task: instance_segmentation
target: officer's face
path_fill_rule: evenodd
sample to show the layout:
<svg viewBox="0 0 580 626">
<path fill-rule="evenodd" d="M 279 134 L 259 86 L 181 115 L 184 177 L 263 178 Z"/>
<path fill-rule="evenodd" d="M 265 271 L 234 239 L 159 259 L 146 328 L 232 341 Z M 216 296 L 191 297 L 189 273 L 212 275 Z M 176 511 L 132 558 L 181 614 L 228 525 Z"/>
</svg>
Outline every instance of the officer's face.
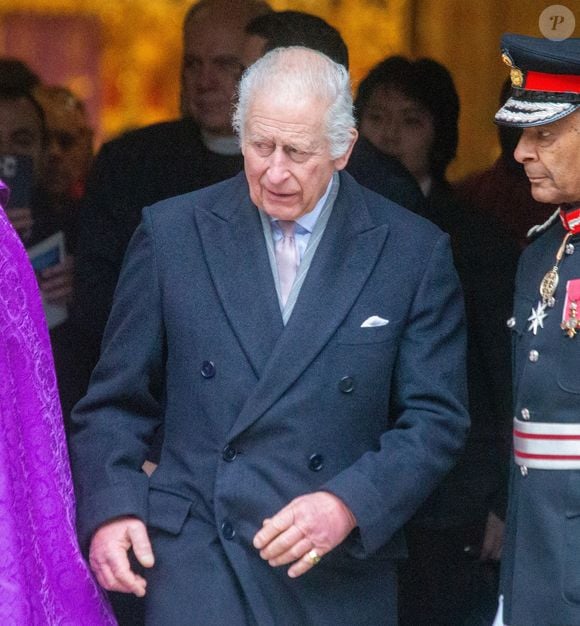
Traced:
<svg viewBox="0 0 580 626">
<path fill-rule="evenodd" d="M 345 167 L 356 137 L 356 130 L 352 130 L 352 144 L 344 156 L 333 160 L 330 154 L 329 145 L 325 132 L 325 116 L 328 104 L 314 98 L 305 98 L 300 102 L 289 102 L 282 96 L 278 97 L 274 94 L 257 94 L 250 106 L 246 120 L 242 151 L 244 155 L 244 166 L 252 200 L 256 206 L 272 217 L 284 220 L 295 220 L 313 209 L 326 190 L 334 171 Z"/>
<path fill-rule="evenodd" d="M 379 150 L 398 159 L 420 183 L 430 173 L 430 154 L 435 135 L 432 116 L 423 105 L 409 98 L 396 89 L 382 86 L 374 90 L 362 114 L 360 125 L 361 135 L 365 137 Z"/>
<path fill-rule="evenodd" d="M 574 203 L 580 201 L 580 110 L 553 123 L 535 127 L 525 128 L 514 153 L 516 160 L 523 164 L 531 185 L 532 196 L 539 202 L 555 204 L 566 203 Z"/>
</svg>

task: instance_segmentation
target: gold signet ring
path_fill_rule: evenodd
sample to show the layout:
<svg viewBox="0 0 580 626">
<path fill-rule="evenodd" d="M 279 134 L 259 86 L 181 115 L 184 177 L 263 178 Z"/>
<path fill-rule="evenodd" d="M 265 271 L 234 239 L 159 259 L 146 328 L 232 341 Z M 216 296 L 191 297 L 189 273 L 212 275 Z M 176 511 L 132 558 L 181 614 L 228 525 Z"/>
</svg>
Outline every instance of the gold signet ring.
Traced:
<svg viewBox="0 0 580 626">
<path fill-rule="evenodd" d="M 321 558 L 315 549 L 313 549 L 309 551 L 307 555 L 312 565 L 316 565 L 320 562 Z"/>
</svg>

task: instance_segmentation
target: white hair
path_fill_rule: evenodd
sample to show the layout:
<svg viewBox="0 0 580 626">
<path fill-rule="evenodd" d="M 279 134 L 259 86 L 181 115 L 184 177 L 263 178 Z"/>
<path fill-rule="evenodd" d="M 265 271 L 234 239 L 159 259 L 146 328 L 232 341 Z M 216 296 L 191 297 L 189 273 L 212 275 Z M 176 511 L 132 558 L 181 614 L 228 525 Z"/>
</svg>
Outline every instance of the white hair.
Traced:
<svg viewBox="0 0 580 626">
<path fill-rule="evenodd" d="M 244 73 L 238 87 L 238 99 L 233 115 L 233 127 L 243 144 L 247 115 L 252 101 L 258 93 L 273 93 L 289 102 L 299 102 L 307 98 L 319 99 L 329 104 L 325 116 L 325 132 L 330 148 L 331 159 L 339 158 L 346 153 L 352 140 L 352 130 L 355 126 L 352 93 L 349 73 L 345 67 L 333 61 L 321 52 L 299 46 L 284 48 L 276 48 L 265 55 L 248 68 Z"/>
</svg>

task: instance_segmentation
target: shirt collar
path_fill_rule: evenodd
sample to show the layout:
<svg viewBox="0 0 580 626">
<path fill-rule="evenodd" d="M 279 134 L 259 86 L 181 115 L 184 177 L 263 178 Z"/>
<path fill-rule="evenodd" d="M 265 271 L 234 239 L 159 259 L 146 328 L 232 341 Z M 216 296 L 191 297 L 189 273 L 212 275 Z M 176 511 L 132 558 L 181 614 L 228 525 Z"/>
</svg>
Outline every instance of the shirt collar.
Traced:
<svg viewBox="0 0 580 626">
<path fill-rule="evenodd" d="M 312 232 L 329 195 L 334 177 L 332 176 L 324 193 L 317 203 L 312 211 L 306 213 L 296 220 L 296 223 L 303 229 L 309 233 Z M 274 218 L 270 217 L 270 222 L 274 223 L 278 221 L 278 218 Z"/>
</svg>

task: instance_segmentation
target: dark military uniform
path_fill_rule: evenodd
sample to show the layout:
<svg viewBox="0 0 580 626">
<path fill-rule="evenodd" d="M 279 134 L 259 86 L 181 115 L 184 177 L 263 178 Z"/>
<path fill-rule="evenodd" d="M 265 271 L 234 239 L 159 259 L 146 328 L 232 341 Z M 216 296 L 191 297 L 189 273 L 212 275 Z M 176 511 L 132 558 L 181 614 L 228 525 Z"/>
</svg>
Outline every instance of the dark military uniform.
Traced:
<svg viewBox="0 0 580 626">
<path fill-rule="evenodd" d="M 555 304 L 541 312 L 539 286 L 545 273 L 553 267 L 556 254 L 566 232 L 559 219 L 543 235 L 526 249 L 521 258 L 514 301 L 514 316 L 509 322 L 514 335 L 514 422 L 516 459 L 512 468 L 508 521 L 502 568 L 502 591 L 505 597 L 504 621 L 511 626 L 574 626 L 580 624 L 580 462 L 569 463 L 570 469 L 557 463 L 558 457 L 580 455 L 580 336 L 569 337 L 561 327 L 565 301 L 567 281 L 580 280 L 580 234 L 570 238 L 559 268 L 559 285 L 554 296 Z M 566 428 L 558 430 L 559 425 L 570 425 L 569 435 L 578 439 L 566 439 Z"/>
<path fill-rule="evenodd" d="M 580 306 L 580 196 L 570 205 L 561 205 L 561 211 L 536 230 L 541 236 L 522 253 L 517 275 L 513 317 L 507 322 L 513 332 L 514 439 L 506 535 L 502 561 L 501 590 L 504 597 L 503 621 L 500 614 L 495 622 L 513 626 L 580 626 L 580 328 L 576 308 Z M 544 167 L 533 142 L 539 137 L 531 127 L 548 125 L 580 111 L 580 38 L 557 41 L 508 34 L 502 40 L 503 60 L 511 67 L 512 95 L 496 115 L 497 123 L 527 129 L 515 154 L 529 170 L 529 176 L 551 176 L 551 184 L 544 183 L 546 201 L 570 201 L 570 195 L 576 195 L 576 184 L 563 191 L 557 180 L 562 173 Z M 566 151 L 574 152 L 574 129 L 571 125 Z M 560 145 L 563 169 L 573 163 Z M 568 172 L 567 182 L 574 181 L 574 172 Z"/>
</svg>

